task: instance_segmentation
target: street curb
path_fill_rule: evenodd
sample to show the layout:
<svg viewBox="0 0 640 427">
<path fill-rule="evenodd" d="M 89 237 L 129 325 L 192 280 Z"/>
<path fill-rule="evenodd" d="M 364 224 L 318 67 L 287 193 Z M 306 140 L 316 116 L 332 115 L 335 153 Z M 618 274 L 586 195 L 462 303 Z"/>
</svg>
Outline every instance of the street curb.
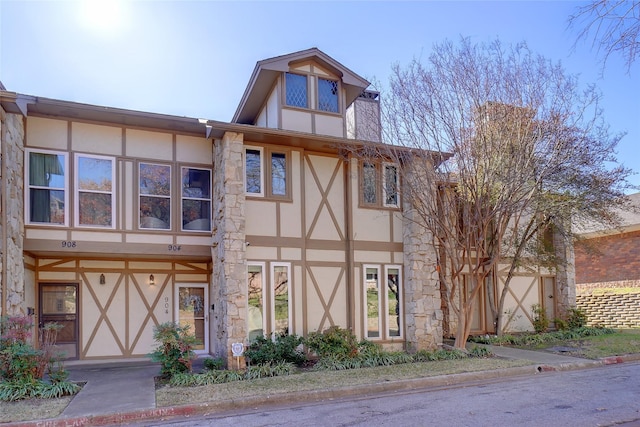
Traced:
<svg viewBox="0 0 640 427">
<path fill-rule="evenodd" d="M 336 399 L 394 392 L 408 391 L 417 389 L 446 387 L 501 378 L 534 375 L 541 373 L 587 369 L 640 360 L 640 353 L 634 355 L 607 357 L 600 360 L 550 365 L 532 363 L 531 365 L 511 368 L 443 375 L 438 376 L 385 382 L 333 389 L 285 393 L 255 397 L 240 398 L 217 402 L 213 402 L 147 409 L 137 411 L 71 418 L 61 418 L 10 423 L 2 423 L 2 427 L 63 427 L 102 426 L 122 424 L 153 420 L 160 420 L 173 417 L 205 416 L 222 412 L 251 408 L 256 409 L 262 406 L 283 403 L 310 403 Z"/>
<path fill-rule="evenodd" d="M 487 371 L 469 372 L 406 380 L 391 381 L 325 390 L 313 390 L 301 392 L 276 394 L 269 396 L 248 397 L 215 402 L 211 402 L 147 409 L 136 411 L 71 418 L 59 418 L 11 423 L 2 423 L 2 427 L 62 427 L 101 426 L 132 423 L 153 420 L 160 420 L 173 417 L 205 416 L 213 414 L 250 408 L 255 409 L 263 406 L 281 403 L 309 403 L 344 398 L 429 388 L 450 387 L 470 383 L 544 373 L 588 369 L 627 362 L 640 361 L 640 353 L 631 355 L 606 357 L 602 359 L 575 363 L 565 363 L 550 365 L 532 363 L 531 365 Z"/>
</svg>

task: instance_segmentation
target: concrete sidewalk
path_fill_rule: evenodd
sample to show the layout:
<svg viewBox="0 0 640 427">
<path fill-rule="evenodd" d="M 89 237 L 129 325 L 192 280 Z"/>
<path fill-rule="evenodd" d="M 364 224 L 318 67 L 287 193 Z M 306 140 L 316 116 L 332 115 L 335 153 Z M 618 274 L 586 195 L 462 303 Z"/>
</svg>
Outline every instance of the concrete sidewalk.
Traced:
<svg viewBox="0 0 640 427">
<path fill-rule="evenodd" d="M 136 360 L 106 364 L 66 363 L 70 381 L 86 382 L 83 388 L 58 418 L 28 422 L 11 423 L 2 425 L 12 427 L 23 426 L 55 427 L 68 426 L 99 426 L 138 423 L 144 420 L 175 416 L 195 415 L 216 410 L 224 410 L 239 409 L 237 401 L 212 405 L 208 404 L 198 404 L 175 407 L 156 408 L 154 377 L 160 374 L 160 365 L 146 360 Z M 426 387 L 433 387 L 519 375 L 530 375 L 540 372 L 559 370 L 581 369 L 632 360 L 640 360 L 640 355 L 634 355 L 627 358 L 615 357 L 602 360 L 589 360 L 543 351 L 530 351 L 498 346 L 486 346 L 496 357 L 531 361 L 532 365 L 502 370 L 467 373 L 370 385 L 359 387 L 303 393 L 297 393 L 294 400 L 299 402 L 316 400 L 326 398 L 343 398 L 363 394 Z M 245 399 L 243 404 L 252 406 L 278 402 L 277 394 L 263 398 Z M 203 359 L 198 359 L 194 364 L 194 373 L 202 370 Z M 293 396 L 288 395 L 284 397 L 290 402 Z"/>
</svg>

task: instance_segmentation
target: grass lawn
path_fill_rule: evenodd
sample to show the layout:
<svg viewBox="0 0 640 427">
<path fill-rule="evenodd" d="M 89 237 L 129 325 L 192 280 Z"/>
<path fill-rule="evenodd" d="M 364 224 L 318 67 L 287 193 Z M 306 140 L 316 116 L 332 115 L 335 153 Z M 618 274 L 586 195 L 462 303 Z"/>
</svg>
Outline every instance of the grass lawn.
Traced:
<svg viewBox="0 0 640 427">
<path fill-rule="evenodd" d="M 597 359 L 610 356 L 618 356 L 630 354 L 640 353 L 640 329 L 625 329 L 623 330 L 617 330 L 614 334 L 586 337 L 574 340 L 567 340 L 547 342 L 532 346 L 519 346 L 519 348 L 534 350 L 547 350 L 554 347 L 562 347 L 573 350 L 562 353 L 564 354 L 591 359 Z"/>
</svg>

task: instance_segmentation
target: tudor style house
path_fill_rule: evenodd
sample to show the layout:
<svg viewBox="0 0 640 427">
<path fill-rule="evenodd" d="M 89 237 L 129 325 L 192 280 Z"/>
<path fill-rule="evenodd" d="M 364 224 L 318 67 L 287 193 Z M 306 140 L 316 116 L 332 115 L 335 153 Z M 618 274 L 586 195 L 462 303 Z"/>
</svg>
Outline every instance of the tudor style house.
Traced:
<svg viewBox="0 0 640 427">
<path fill-rule="evenodd" d="M 95 106 L 14 93 L 1 88 L 1 233 L 2 237 L 1 314 L 33 314 L 39 325 L 53 320 L 64 325 L 58 343 L 70 359 L 92 360 L 143 357 L 153 348 L 153 326 L 170 320 L 190 325 L 201 343 L 197 352 L 231 358 L 233 343 L 248 343 L 253 336 L 282 332 L 303 335 L 336 325 L 392 348 L 420 349 L 437 347 L 443 340 L 443 320 L 436 251 L 403 199 L 397 163 L 364 163 L 350 154 L 359 144 L 380 143 L 378 93 L 366 90 L 370 83 L 318 49 L 314 48 L 258 62 L 231 123 Z M 553 313 L 562 293 L 567 300 L 572 281 L 538 269 L 528 269 L 513 279 L 508 304 L 510 316 L 505 327 L 515 330 L 531 329 L 530 304 L 541 303 Z M 493 332 L 485 296 L 478 298 L 473 332 Z M 500 272 L 489 286 L 500 287 Z"/>
</svg>

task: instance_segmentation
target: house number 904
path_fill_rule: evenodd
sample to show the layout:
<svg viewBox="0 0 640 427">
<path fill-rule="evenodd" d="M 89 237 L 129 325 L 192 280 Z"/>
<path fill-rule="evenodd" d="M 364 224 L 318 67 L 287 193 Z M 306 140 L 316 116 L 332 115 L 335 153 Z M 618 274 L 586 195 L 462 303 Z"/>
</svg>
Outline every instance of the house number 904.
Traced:
<svg viewBox="0 0 640 427">
<path fill-rule="evenodd" d="M 64 248 L 75 248 L 77 244 L 76 245 L 76 241 L 61 241 L 61 246 Z"/>
<path fill-rule="evenodd" d="M 171 251 L 180 251 L 181 249 L 181 245 L 168 245 L 168 250 Z"/>
</svg>

